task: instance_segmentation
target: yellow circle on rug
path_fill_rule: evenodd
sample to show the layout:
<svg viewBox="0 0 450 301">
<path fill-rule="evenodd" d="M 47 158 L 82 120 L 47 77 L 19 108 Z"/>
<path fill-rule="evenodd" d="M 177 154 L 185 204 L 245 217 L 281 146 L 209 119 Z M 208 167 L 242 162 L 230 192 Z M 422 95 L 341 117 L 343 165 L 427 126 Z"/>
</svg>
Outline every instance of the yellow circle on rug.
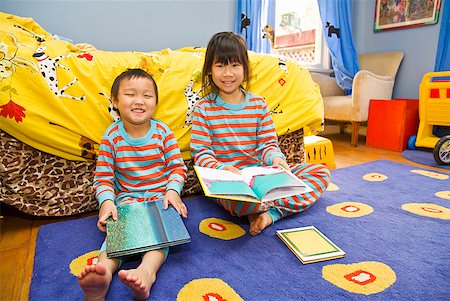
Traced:
<svg viewBox="0 0 450 301">
<path fill-rule="evenodd" d="M 380 173 L 368 173 L 363 176 L 363 179 L 367 181 L 375 181 L 373 182 L 383 181 L 389 178 L 385 175 Z"/>
<path fill-rule="evenodd" d="M 322 276 L 324 279 L 337 286 L 352 293 L 369 295 L 381 292 L 385 290 L 396 282 L 396 273 L 387 265 L 380 262 L 358 262 L 360 263 L 348 264 L 335 264 L 324 266 L 322 269 Z"/>
<path fill-rule="evenodd" d="M 86 265 L 89 265 L 96 264 L 98 260 L 98 255 L 100 250 L 95 250 L 88 253 L 82 255 L 78 257 L 71 261 L 70 266 L 69 265 L 70 269 L 72 275 L 76 276 L 84 269 Z"/>
<path fill-rule="evenodd" d="M 372 213 L 374 210 L 372 207 L 366 204 L 357 202 L 344 202 L 329 206 L 326 207 L 326 211 L 331 214 L 338 216 L 349 218 L 354 218 L 364 216 Z"/>
<path fill-rule="evenodd" d="M 208 218 L 201 221 L 199 225 L 199 231 L 204 234 L 211 237 L 226 240 L 231 240 L 243 236 L 247 232 L 243 228 L 236 224 L 230 221 L 217 218 Z"/>
<path fill-rule="evenodd" d="M 431 203 L 408 203 L 402 205 L 402 209 L 411 213 L 419 215 L 428 217 L 441 219 L 445 220 L 449 220 L 450 218 L 450 209 Z"/>
<path fill-rule="evenodd" d="M 339 190 L 339 188 L 336 184 L 332 183 L 330 183 L 327 188 L 326 190 L 329 191 L 335 191 Z"/>
<path fill-rule="evenodd" d="M 449 176 L 448 175 L 442 174 L 435 172 L 424 170 L 411 170 L 411 172 L 415 173 L 429 177 L 441 180 L 445 180 L 449 178 Z"/>
<path fill-rule="evenodd" d="M 435 195 L 435 196 L 445 199 L 450 200 L 450 191 L 438 191 L 440 192 L 436 192 Z"/>
<path fill-rule="evenodd" d="M 243 300 L 227 283 L 220 279 L 216 278 L 204 278 L 200 279 L 196 279 L 190 282 L 183 287 L 179 292 L 176 301 L 239 301 Z"/>
</svg>

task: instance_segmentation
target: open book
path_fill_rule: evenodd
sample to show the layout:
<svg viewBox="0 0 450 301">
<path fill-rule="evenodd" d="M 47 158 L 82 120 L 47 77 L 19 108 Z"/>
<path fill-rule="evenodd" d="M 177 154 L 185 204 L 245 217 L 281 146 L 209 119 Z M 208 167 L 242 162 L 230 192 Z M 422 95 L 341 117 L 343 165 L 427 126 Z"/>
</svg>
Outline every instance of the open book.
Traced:
<svg viewBox="0 0 450 301">
<path fill-rule="evenodd" d="M 313 190 L 291 172 L 280 167 L 252 167 L 241 169 L 241 174 L 236 174 L 226 170 L 221 170 L 196 166 L 194 167 L 204 192 L 206 196 L 220 198 L 245 201 L 257 203 L 271 201 L 280 198 L 302 194 Z"/>
<path fill-rule="evenodd" d="M 115 257 L 139 253 L 161 248 L 190 242 L 190 236 L 178 212 L 170 205 L 167 210 L 163 210 L 164 204 L 163 200 L 152 201 L 125 205 L 117 207 L 118 215 L 118 220 L 114 221 L 111 217 L 107 222 L 107 235 L 106 240 L 108 257 Z"/>
<path fill-rule="evenodd" d="M 283 230 L 277 230 L 276 234 L 300 260 L 304 264 L 333 259 L 340 258 L 345 256 L 345 252 L 336 245 L 316 228 L 312 226 L 303 227 Z"/>
</svg>

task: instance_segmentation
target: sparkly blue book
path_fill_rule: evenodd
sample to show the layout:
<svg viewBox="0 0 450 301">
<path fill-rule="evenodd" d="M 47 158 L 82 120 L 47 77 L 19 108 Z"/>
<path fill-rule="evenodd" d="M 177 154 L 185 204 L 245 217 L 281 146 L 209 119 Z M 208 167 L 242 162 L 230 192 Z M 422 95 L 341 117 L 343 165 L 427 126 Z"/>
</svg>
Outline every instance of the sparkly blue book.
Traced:
<svg viewBox="0 0 450 301">
<path fill-rule="evenodd" d="M 161 199 L 156 201 L 146 202 L 125 205 L 117 207 L 118 215 L 118 220 L 116 221 L 109 219 L 106 226 L 107 230 L 107 238 L 106 236 L 107 248 L 106 252 L 109 258 L 123 256 L 131 255 L 148 251 L 190 242 L 190 236 L 181 217 L 175 209 L 171 206 L 166 210 L 163 209 L 164 203 Z"/>
</svg>

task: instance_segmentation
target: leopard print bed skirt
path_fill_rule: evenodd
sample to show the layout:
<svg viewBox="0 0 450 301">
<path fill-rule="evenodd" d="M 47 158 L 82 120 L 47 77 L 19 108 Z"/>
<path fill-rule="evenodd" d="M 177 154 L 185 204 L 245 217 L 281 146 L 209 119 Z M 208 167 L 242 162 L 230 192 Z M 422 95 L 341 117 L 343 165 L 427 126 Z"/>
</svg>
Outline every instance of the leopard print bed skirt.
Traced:
<svg viewBox="0 0 450 301">
<path fill-rule="evenodd" d="M 67 160 L 35 149 L 14 138 L 8 134 L 0 130 L 0 201 L 16 208 L 25 213 L 35 216 L 69 216 L 97 210 L 98 204 L 94 196 L 92 185 L 94 176 L 95 164 L 91 162 L 73 161 Z M 305 162 L 305 152 L 303 142 L 303 129 L 279 137 L 280 147 L 290 163 L 295 163 Z M 203 193 L 194 171 L 192 160 L 186 160 L 185 163 L 188 169 L 188 177 L 181 197 Z"/>
</svg>

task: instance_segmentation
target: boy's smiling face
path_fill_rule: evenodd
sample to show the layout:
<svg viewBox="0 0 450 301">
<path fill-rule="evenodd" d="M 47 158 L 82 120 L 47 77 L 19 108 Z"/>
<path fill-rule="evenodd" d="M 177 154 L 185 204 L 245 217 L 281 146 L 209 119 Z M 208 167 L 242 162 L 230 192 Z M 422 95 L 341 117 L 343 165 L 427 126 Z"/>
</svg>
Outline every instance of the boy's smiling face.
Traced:
<svg viewBox="0 0 450 301">
<path fill-rule="evenodd" d="M 156 108 L 157 96 L 154 86 L 154 84 L 150 79 L 144 78 L 132 78 L 130 79 L 125 79 L 120 82 L 117 99 L 113 99 L 113 104 L 119 111 L 127 133 L 133 137 L 137 135 L 139 137 L 147 132 L 150 126 L 149 120 L 150 120 Z"/>
</svg>

